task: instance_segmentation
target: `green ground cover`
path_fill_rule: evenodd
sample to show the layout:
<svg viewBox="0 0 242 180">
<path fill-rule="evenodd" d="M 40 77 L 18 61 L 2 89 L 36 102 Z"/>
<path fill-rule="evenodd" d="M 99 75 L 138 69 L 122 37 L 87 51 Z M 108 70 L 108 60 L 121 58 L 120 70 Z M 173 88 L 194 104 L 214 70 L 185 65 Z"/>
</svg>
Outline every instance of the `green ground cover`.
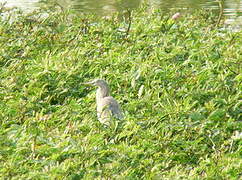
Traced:
<svg viewBox="0 0 242 180">
<path fill-rule="evenodd" d="M 14 20 L 8 15 L 0 17 L 0 178 L 5 179 L 106 179 L 241 179 L 242 156 L 241 151 L 241 89 L 242 31 L 234 32 L 215 26 L 217 17 L 209 11 L 184 12 L 183 17 L 177 21 L 173 21 L 169 18 L 174 12 L 167 14 L 144 7 L 132 12 L 131 16 L 124 18 L 119 14 L 106 18 L 68 12 L 62 12 L 55 9 L 42 9 L 27 15 L 20 14 Z M 112 95 L 120 102 L 126 118 L 114 128 L 104 128 L 97 119 L 95 108 L 95 91 L 80 84 L 96 78 L 102 78 L 108 81 L 112 90 Z"/>
</svg>

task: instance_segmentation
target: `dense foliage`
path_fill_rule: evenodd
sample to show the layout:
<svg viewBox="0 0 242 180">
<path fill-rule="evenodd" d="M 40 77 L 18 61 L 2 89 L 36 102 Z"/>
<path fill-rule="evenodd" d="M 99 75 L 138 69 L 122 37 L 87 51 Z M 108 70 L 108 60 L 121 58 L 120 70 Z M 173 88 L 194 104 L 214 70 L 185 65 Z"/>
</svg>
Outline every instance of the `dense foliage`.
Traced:
<svg viewBox="0 0 242 180">
<path fill-rule="evenodd" d="M 200 178 L 223 179 L 238 179 L 241 175 L 242 160 L 241 155 L 241 88 L 242 32 L 233 32 L 225 28 L 215 27 L 216 15 L 206 10 L 191 12 L 183 12 L 183 16 L 175 22 L 170 18 L 173 13 L 167 14 L 145 7 L 134 11 L 115 14 L 111 17 L 103 17 L 59 11 L 58 9 L 42 9 L 27 15 L 16 12 L 8 13 L 0 18 L 0 177 L 18 179 L 92 179 L 96 178 L 113 179 L 196 179 Z M 96 78 L 102 78 L 108 81 L 112 90 L 112 94 L 120 103 L 125 114 L 125 119 L 114 127 L 104 128 L 96 118 L 95 101 L 95 91 L 80 84 Z"/>
</svg>

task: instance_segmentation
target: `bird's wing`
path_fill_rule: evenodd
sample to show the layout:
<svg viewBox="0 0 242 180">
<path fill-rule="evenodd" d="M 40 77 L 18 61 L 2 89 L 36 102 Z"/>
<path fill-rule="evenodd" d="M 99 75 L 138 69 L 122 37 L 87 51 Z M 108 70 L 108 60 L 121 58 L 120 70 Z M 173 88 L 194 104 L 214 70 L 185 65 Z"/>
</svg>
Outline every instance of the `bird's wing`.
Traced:
<svg viewBox="0 0 242 180">
<path fill-rule="evenodd" d="M 119 119 L 122 119 L 123 117 L 120 107 L 118 103 L 112 96 L 110 96 L 103 98 L 102 105 L 102 107 L 104 107 L 103 111 L 104 110 L 107 109 L 111 111 L 112 116 L 113 116 Z"/>
</svg>

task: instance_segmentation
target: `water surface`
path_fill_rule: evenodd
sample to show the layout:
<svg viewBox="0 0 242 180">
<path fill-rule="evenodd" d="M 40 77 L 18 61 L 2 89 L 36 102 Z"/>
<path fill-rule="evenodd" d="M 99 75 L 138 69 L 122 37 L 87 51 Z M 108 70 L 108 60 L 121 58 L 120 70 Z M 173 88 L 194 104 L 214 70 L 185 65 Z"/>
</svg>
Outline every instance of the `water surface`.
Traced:
<svg viewBox="0 0 242 180">
<path fill-rule="evenodd" d="M 57 3 L 64 8 L 74 9 L 81 12 L 90 12 L 95 13 L 101 15 L 108 15 L 114 12 L 121 11 L 125 9 L 129 9 L 138 8 L 145 0 L 57 0 Z M 152 7 L 161 9 L 165 11 L 169 11 L 169 9 L 174 8 L 189 8 L 193 9 L 206 8 L 213 9 L 219 13 L 219 5 L 218 0 L 146 0 L 145 2 L 152 6 Z M 234 23 L 242 25 L 242 0 L 224 0 L 223 13 L 226 17 L 226 23 L 230 24 Z M 25 11 L 30 11 L 40 7 L 41 5 L 38 0 L 0 0 L 0 3 L 6 2 L 6 7 L 18 7 Z"/>
</svg>

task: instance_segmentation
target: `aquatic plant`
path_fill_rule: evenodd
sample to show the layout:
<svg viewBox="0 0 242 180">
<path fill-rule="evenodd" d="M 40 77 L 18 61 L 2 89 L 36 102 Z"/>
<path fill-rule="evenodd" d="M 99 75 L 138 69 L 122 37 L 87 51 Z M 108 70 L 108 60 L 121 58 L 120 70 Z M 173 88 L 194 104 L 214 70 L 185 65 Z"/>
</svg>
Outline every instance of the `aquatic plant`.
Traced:
<svg viewBox="0 0 242 180">
<path fill-rule="evenodd" d="M 92 179 L 96 178 L 127 179 L 195 179 L 202 178 L 225 179 L 239 179 L 241 172 L 241 133 L 241 55 L 242 31 L 234 32 L 216 27 L 216 15 L 206 10 L 192 12 L 184 12 L 179 21 L 174 21 L 170 18 L 176 11 L 164 14 L 160 11 L 143 7 L 132 12 L 129 19 L 123 19 L 117 14 L 109 18 L 103 18 L 92 15 L 61 11 L 57 9 L 40 9 L 30 14 L 14 13 L 18 15 L 14 20 L 11 15 L 1 16 L 0 21 L 0 167 L 0 178 L 27 179 Z M 97 119 L 95 109 L 95 93 L 80 84 L 94 78 L 105 78 L 111 85 L 112 91 L 124 110 L 124 122 L 115 129 L 103 127 Z"/>
</svg>

